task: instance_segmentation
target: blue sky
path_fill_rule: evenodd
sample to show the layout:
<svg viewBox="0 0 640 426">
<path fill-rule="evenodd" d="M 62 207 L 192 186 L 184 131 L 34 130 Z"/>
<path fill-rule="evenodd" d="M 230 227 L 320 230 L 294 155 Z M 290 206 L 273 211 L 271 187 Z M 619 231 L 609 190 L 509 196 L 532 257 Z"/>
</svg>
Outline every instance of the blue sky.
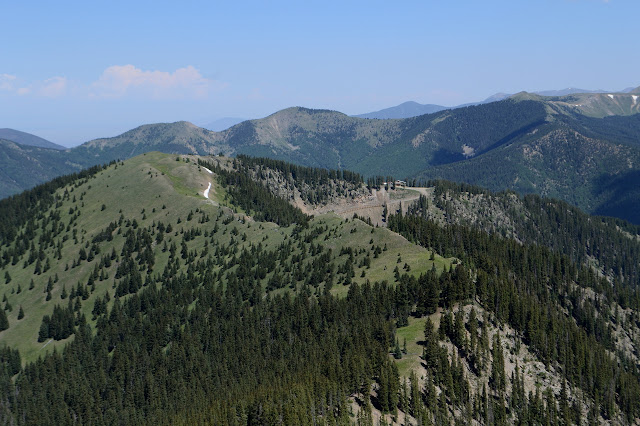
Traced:
<svg viewBox="0 0 640 426">
<path fill-rule="evenodd" d="M 25 2 L 0 2 L 3 41 L 0 45 L 0 128 L 8 127 L 33 133 L 64 145 L 73 145 L 97 137 L 112 136 L 144 123 L 188 120 L 200 125 L 221 117 L 260 118 L 288 106 L 335 109 L 350 114 L 369 112 L 408 101 L 452 105 L 481 100 L 497 92 L 531 91 L 572 87 L 613 90 L 640 85 L 640 57 L 637 53 L 640 24 L 640 2 L 636 0 L 562 0 L 446 1 L 258 2 L 105 2 Z"/>
</svg>

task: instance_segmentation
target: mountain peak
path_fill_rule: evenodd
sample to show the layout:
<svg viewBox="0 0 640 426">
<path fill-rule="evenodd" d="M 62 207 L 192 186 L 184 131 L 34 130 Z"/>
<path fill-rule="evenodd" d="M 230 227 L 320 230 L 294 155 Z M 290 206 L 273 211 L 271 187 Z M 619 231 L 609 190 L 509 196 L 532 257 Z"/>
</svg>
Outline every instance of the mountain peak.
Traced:
<svg viewBox="0 0 640 426">
<path fill-rule="evenodd" d="M 165 123 L 171 125 L 175 125 L 181 127 L 189 129 L 198 129 L 202 128 L 188 121 L 183 120 L 179 121 L 171 123 Z"/>
<path fill-rule="evenodd" d="M 22 145 L 26 145 L 44 148 L 63 150 L 67 149 L 66 147 L 56 144 L 38 136 L 17 130 L 8 128 L 0 129 L 0 139 L 4 139 Z"/>
<path fill-rule="evenodd" d="M 324 114 L 346 116 L 345 114 L 338 111 L 331 110 L 325 109 L 315 109 L 298 106 L 293 107 L 289 107 L 278 111 L 264 118 L 269 119 L 287 117 L 291 117 L 312 116 L 320 114 Z M 254 121 L 258 121 L 261 119 L 253 120 Z"/>
<path fill-rule="evenodd" d="M 526 91 L 521 91 L 521 92 L 514 94 L 508 98 L 516 101 L 533 100 L 542 100 L 541 96 L 536 94 L 527 92 Z"/>
<path fill-rule="evenodd" d="M 406 101 L 396 106 L 369 113 L 355 115 L 355 117 L 373 119 L 393 119 L 408 118 L 438 112 L 449 108 L 440 105 L 428 104 L 423 104 L 413 101 Z"/>
</svg>

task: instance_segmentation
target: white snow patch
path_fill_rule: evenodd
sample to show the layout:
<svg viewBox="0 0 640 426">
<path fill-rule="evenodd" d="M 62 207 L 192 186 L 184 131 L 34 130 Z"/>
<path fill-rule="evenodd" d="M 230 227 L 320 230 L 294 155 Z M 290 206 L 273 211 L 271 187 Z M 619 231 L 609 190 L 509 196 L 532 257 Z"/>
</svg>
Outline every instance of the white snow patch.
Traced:
<svg viewBox="0 0 640 426">
<path fill-rule="evenodd" d="M 209 169 L 205 167 L 201 167 L 210 174 L 213 174 L 213 172 Z"/>
<path fill-rule="evenodd" d="M 211 183 L 210 181 L 207 188 L 204 192 L 204 197 L 208 199 L 209 197 L 209 192 L 211 187 Z"/>
<path fill-rule="evenodd" d="M 634 106 L 637 102 L 638 96 L 636 95 L 632 95 L 633 100 L 633 104 Z"/>
<path fill-rule="evenodd" d="M 462 154 L 467 158 L 473 157 L 475 154 L 475 149 L 465 144 L 462 147 Z"/>
<path fill-rule="evenodd" d="M 614 95 L 610 94 L 606 95 L 612 99 L 614 99 Z"/>
<path fill-rule="evenodd" d="M 40 348 L 40 350 L 44 349 L 47 345 L 51 343 L 54 339 L 50 339 L 47 343 Z"/>
</svg>

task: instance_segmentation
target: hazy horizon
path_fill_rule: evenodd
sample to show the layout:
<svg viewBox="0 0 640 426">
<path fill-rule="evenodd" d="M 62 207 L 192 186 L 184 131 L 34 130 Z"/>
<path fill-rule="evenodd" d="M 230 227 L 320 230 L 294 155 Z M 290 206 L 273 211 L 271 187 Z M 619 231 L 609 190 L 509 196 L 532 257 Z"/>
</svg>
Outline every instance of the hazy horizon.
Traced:
<svg viewBox="0 0 640 426">
<path fill-rule="evenodd" d="M 417 2 L 394 4 L 379 2 L 326 2 L 316 5 L 287 2 L 223 5 L 195 2 L 178 5 L 169 2 L 137 3 L 114 2 L 104 6 L 70 1 L 63 4 L 7 4 L 0 7 L 6 19 L 4 29 L 13 42 L 0 45 L 0 126 L 32 133 L 61 145 L 72 146 L 94 138 L 114 136 L 141 124 L 185 120 L 201 125 L 224 117 L 260 118 L 290 106 L 332 109 L 352 115 L 375 111 L 408 101 L 449 106 L 480 101 L 494 94 L 568 88 L 618 90 L 640 84 L 637 74 L 640 58 L 632 54 L 634 45 L 628 33 L 636 24 L 640 3 L 628 0 L 548 0 L 526 4 L 504 0 L 487 3 L 467 0 L 448 4 Z"/>
</svg>

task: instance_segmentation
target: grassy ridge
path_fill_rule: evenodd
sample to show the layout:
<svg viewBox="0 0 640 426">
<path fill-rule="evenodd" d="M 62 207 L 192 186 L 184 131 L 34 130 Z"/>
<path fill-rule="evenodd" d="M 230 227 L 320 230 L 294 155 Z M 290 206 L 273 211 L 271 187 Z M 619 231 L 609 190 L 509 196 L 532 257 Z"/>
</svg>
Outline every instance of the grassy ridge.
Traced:
<svg viewBox="0 0 640 426">
<path fill-rule="evenodd" d="M 58 202 L 40 215 L 34 237 L 35 248 L 42 232 L 42 221 L 54 212 L 58 213 L 65 230 L 54 238 L 54 246 L 43 249 L 52 267 L 46 272 L 35 274 L 35 262 L 23 268 L 28 253 L 15 265 L 8 264 L 0 273 L 0 291 L 13 308 L 8 314 L 10 328 L 0 333 L 0 342 L 19 349 L 24 360 L 33 360 L 47 351 L 64 346 L 68 340 L 37 342 L 38 332 L 43 316 L 51 314 L 56 303 L 66 307 L 69 299 L 61 299 L 63 291 L 69 293 L 79 284 L 86 285 L 102 257 L 115 251 L 119 255 L 125 243 L 127 229 L 149 229 L 155 232 L 153 247 L 155 258 L 152 274 L 161 274 L 168 262 L 169 252 L 163 251 L 164 243 L 177 245 L 179 252 L 182 235 L 191 230 L 198 230 L 202 233 L 186 243 L 189 252 L 201 253 L 213 240 L 204 236 L 204 230 L 213 234 L 212 223 L 216 218 L 215 240 L 223 247 L 235 240 L 243 247 L 262 245 L 267 250 L 274 250 L 291 237 L 296 225 L 281 227 L 269 222 L 257 223 L 228 207 L 220 206 L 215 200 L 226 200 L 224 188 L 217 183 L 216 177 L 197 165 L 193 158 L 156 153 L 150 153 L 110 166 L 90 178 L 70 184 L 57 190 Z M 372 227 L 359 220 L 344 221 L 331 213 L 311 219 L 307 233 L 323 228 L 312 241 L 331 251 L 336 264 L 343 263 L 347 256 L 340 256 L 341 247 L 350 247 L 357 253 L 354 282 L 385 280 L 395 282 L 394 267 L 408 265 L 412 274 L 418 274 L 431 268 L 432 262 L 440 271 L 450 262 L 437 256 L 430 262 L 430 252 L 385 229 Z M 81 311 L 91 324 L 93 305 L 108 292 L 111 298 L 108 307 L 113 304 L 116 284 L 115 275 L 120 259 L 104 269 L 109 278 L 95 281 L 95 287 L 86 300 L 81 300 Z M 110 240 L 98 242 L 99 252 L 92 261 L 83 261 L 73 268 L 81 250 L 90 251 L 95 237 L 108 227 L 110 223 L 118 224 Z M 158 223 L 172 226 L 172 233 L 166 232 L 162 242 L 155 242 Z M 336 283 L 332 291 L 337 294 L 347 294 L 348 286 Z M 51 300 L 46 301 L 48 280 L 58 278 L 51 291 Z M 209 201 L 202 195 L 209 182 L 213 183 Z M 376 246 L 388 248 L 376 257 L 369 253 Z M 62 243 L 61 260 L 55 259 L 57 241 Z M 356 267 L 368 254 L 371 260 L 369 266 Z M 9 272 L 11 283 L 4 284 L 4 273 Z M 25 317 L 17 320 L 20 306 L 24 309 Z M 207 216 L 212 222 L 200 223 Z M 262 280 L 266 288 L 269 275 Z M 32 279 L 35 288 L 29 289 Z"/>
</svg>

